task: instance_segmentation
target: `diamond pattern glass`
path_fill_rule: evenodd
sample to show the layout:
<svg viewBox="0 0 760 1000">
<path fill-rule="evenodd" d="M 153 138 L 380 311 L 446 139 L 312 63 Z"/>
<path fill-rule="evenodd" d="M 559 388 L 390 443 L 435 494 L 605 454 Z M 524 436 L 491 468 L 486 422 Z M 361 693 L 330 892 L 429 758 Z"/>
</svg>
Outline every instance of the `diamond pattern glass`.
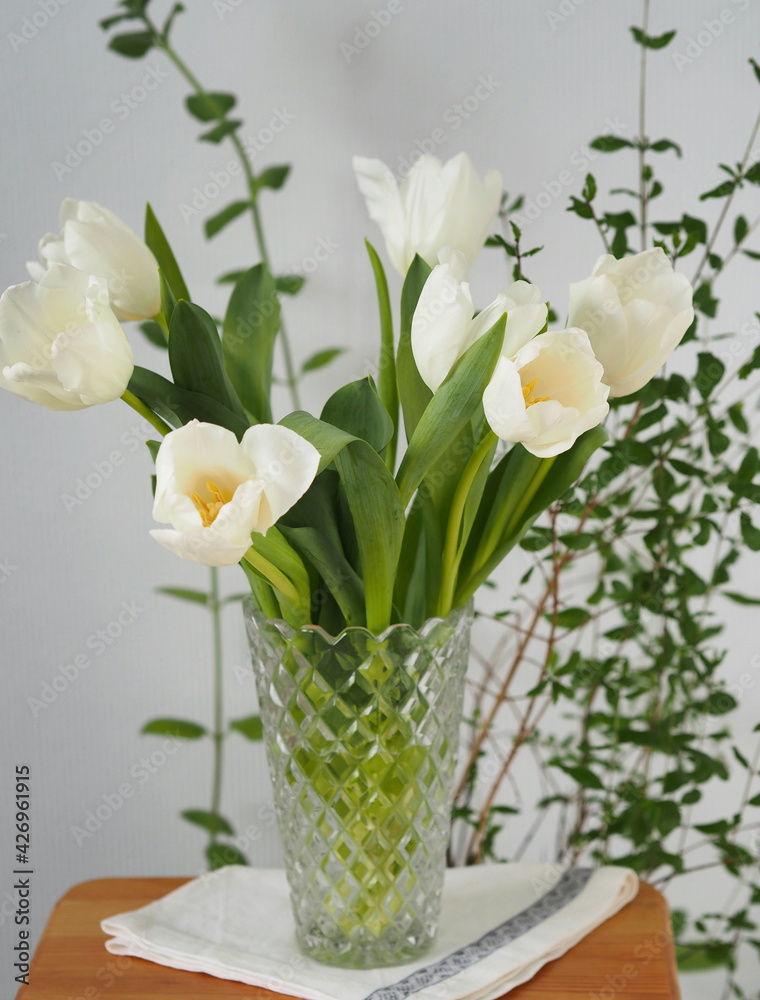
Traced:
<svg viewBox="0 0 760 1000">
<path fill-rule="evenodd" d="M 283 622 L 267 620 L 249 601 L 245 611 L 275 801 L 299 945 L 311 957 L 337 965 L 366 968 L 403 963 L 425 951 L 435 935 L 439 913 L 472 615 L 471 608 L 456 609 L 447 620 L 432 619 L 419 630 L 397 624 L 377 638 L 364 628 L 349 628 L 335 638 L 313 625 L 296 631 Z"/>
</svg>

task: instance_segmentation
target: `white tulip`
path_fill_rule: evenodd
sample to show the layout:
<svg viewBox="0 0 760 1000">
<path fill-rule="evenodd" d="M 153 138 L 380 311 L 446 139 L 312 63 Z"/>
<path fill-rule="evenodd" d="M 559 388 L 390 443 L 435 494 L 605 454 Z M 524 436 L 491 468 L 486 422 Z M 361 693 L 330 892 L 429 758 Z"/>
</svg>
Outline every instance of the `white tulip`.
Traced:
<svg viewBox="0 0 760 1000">
<path fill-rule="evenodd" d="M 116 399 L 125 391 L 134 367 L 132 349 L 110 306 L 106 281 L 63 264 L 54 264 L 41 278 L 39 284 L 30 281 L 8 288 L 0 298 L 0 386 L 20 396 L 54 410 L 75 410 Z"/>
<path fill-rule="evenodd" d="M 151 535 L 166 548 L 185 559 L 210 566 L 230 565 L 240 561 L 250 546 L 252 532 L 264 533 L 306 492 L 316 476 L 320 459 L 319 451 L 297 433 L 278 425 L 259 424 L 247 429 L 240 443 L 231 431 L 214 424 L 193 420 L 186 425 L 167 434 L 160 446 L 156 461 L 156 488 L 153 513 L 155 520 L 171 524 L 172 528 L 151 530 Z"/>
<path fill-rule="evenodd" d="M 416 253 L 433 266 L 441 249 L 449 245 L 463 253 L 470 266 L 481 250 L 500 205 L 502 186 L 500 174 L 492 169 L 481 182 L 469 157 L 462 152 L 444 164 L 436 157 L 428 154 L 419 158 L 399 185 L 390 169 L 378 159 L 354 157 L 353 164 L 360 190 L 365 199 L 370 217 L 380 226 L 392 264 L 401 275 L 405 275 Z"/>
<path fill-rule="evenodd" d="M 643 387 L 662 366 L 679 343 L 693 320 L 692 287 L 684 276 L 676 273 L 663 250 L 655 248 L 617 261 L 611 254 L 600 257 L 590 277 L 570 286 L 569 324 L 587 330 L 595 354 L 604 367 L 604 381 L 610 386 L 611 397 L 626 396 Z"/>
<path fill-rule="evenodd" d="M 522 443 L 528 451 L 540 458 L 553 457 L 569 449 L 581 434 L 602 422 L 609 409 L 607 401 L 609 389 L 602 381 L 603 366 L 596 360 L 586 333 L 578 328 L 548 332 L 535 337 L 519 350 L 514 358 L 501 357 L 483 397 L 485 416 L 493 431 L 504 441 Z"/>
<path fill-rule="evenodd" d="M 437 390 L 455 363 L 478 338 L 487 332 L 503 314 L 507 312 L 507 323 L 502 353 L 509 358 L 540 332 L 546 324 L 547 308 L 537 287 L 525 281 L 517 281 L 505 289 L 476 316 L 467 278 L 467 261 L 463 254 L 451 248 L 445 248 L 439 254 L 439 263 L 432 271 L 422 290 L 412 321 L 411 332 L 412 351 L 421 377 L 433 392 Z"/>
<path fill-rule="evenodd" d="M 156 315 L 161 307 L 158 265 L 153 254 L 143 241 L 113 213 L 93 202 L 67 198 L 63 201 L 60 211 L 61 235 L 49 234 L 41 239 L 39 246 L 40 263 L 28 262 L 27 267 L 33 279 L 40 280 L 46 269 L 53 263 L 67 263 L 87 273 L 106 279 L 112 308 L 119 318 L 125 320 L 145 319 Z"/>
</svg>

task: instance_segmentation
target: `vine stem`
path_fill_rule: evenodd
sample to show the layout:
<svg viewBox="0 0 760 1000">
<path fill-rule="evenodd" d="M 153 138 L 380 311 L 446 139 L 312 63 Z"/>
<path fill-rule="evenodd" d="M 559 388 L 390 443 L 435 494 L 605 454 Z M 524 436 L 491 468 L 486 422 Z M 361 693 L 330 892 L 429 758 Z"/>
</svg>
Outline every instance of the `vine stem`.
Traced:
<svg viewBox="0 0 760 1000">
<path fill-rule="evenodd" d="M 641 43 L 639 101 L 638 129 L 639 133 L 639 147 L 638 152 L 639 160 L 640 204 L 640 233 L 641 251 L 646 250 L 647 234 L 647 184 L 645 176 L 646 165 L 645 156 L 646 98 L 646 68 L 647 46 Z M 642 32 L 646 39 L 648 31 L 650 0 L 643 0 Z"/>
<path fill-rule="evenodd" d="M 235 149 L 243 170 L 249 193 L 255 240 L 262 260 L 271 274 L 272 269 L 258 203 L 258 192 L 255 175 L 244 146 L 234 129 L 227 135 Z M 162 50 L 199 97 L 214 111 L 217 107 L 212 98 L 192 71 L 148 17 L 144 14 L 144 22 L 158 47 Z M 279 332 L 286 372 L 286 381 L 294 410 L 301 408 L 297 377 L 295 371 L 290 343 L 284 321 L 281 316 Z"/>
<path fill-rule="evenodd" d="M 223 747 L 225 736 L 223 706 L 223 676 L 222 672 L 223 658 L 221 616 L 221 603 L 219 595 L 219 573 L 217 567 L 210 567 L 210 610 L 212 619 L 213 639 L 213 728 L 212 739 L 214 744 L 213 759 L 213 774 L 210 813 L 215 819 L 219 820 L 221 799 L 223 766 Z M 216 842 L 218 823 L 214 823 L 210 836 L 210 845 Z"/>
<path fill-rule="evenodd" d="M 699 280 L 711 254 L 717 238 L 727 216 L 739 185 L 736 184 L 730 194 L 726 197 L 714 229 L 707 242 L 703 256 L 692 280 L 692 285 L 696 285 Z M 757 136 L 760 129 L 760 111 L 756 119 L 740 164 L 739 177 L 743 176 Z"/>
</svg>

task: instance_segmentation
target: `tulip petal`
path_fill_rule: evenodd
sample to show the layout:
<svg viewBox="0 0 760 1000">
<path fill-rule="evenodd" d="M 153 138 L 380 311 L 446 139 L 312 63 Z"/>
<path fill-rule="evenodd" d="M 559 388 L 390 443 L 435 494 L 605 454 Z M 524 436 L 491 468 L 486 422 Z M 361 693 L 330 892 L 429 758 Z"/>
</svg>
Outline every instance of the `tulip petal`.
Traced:
<svg viewBox="0 0 760 1000">
<path fill-rule="evenodd" d="M 242 544 L 235 545 L 213 533 L 208 534 L 209 529 L 200 529 L 193 531 L 180 531 L 172 529 L 150 529 L 151 536 L 169 551 L 186 560 L 204 565 L 217 567 L 233 565 L 241 560 L 250 546 L 250 537 Z"/>
<path fill-rule="evenodd" d="M 401 274 L 405 273 L 411 260 L 406 261 L 405 252 L 405 226 L 403 209 L 397 182 L 391 170 L 380 160 L 354 156 L 353 167 L 361 194 L 364 196 L 370 218 L 380 226 L 393 265 Z"/>
<path fill-rule="evenodd" d="M 453 366 L 475 339 L 472 319 L 474 308 L 468 283 L 460 280 L 464 273 L 465 260 L 462 254 L 441 252 L 442 263 L 433 268 L 422 290 L 413 316 L 411 330 L 411 344 L 416 364 L 423 380 L 433 392 L 437 390 Z"/>
<path fill-rule="evenodd" d="M 264 533 L 306 492 L 316 476 L 320 461 L 320 455 L 316 448 L 294 431 L 280 425 L 260 424 L 247 429 L 241 442 L 241 448 L 253 466 L 256 478 L 263 483 L 263 493 L 259 515 L 255 530 Z"/>
</svg>

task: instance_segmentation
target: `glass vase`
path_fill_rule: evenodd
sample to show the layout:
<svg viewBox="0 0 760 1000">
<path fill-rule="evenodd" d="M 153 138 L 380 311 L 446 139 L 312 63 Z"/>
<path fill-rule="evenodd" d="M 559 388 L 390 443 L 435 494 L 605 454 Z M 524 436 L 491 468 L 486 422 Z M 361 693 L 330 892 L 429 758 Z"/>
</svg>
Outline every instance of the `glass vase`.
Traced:
<svg viewBox="0 0 760 1000">
<path fill-rule="evenodd" d="M 471 607 L 457 609 L 446 619 L 431 619 L 419 629 L 396 624 L 377 637 L 362 627 L 349 627 L 335 638 L 311 624 L 296 630 L 281 621 L 268 620 L 249 600 L 244 607 L 266 744 L 298 942 L 305 954 L 330 964 L 361 968 L 400 964 L 423 953 L 437 933 L 472 617 Z"/>
</svg>

